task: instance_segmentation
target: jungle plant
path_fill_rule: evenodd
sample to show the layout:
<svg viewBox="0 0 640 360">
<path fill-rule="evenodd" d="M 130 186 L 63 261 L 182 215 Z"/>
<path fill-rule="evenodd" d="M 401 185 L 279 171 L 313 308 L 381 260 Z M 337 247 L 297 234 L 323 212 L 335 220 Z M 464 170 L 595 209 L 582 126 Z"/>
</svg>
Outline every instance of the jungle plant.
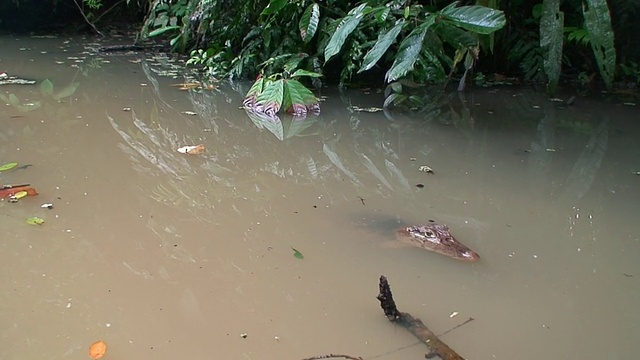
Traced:
<svg viewBox="0 0 640 360">
<path fill-rule="evenodd" d="M 460 85 L 464 84 L 466 74 L 478 58 L 480 51 L 478 35 L 488 35 L 503 27 L 505 23 L 505 17 L 501 11 L 481 6 L 459 6 L 455 1 L 439 11 L 428 11 L 421 5 L 403 1 L 399 1 L 390 6 L 383 4 L 373 7 L 364 3 L 350 10 L 347 16 L 336 20 L 337 24 L 336 29 L 324 50 L 325 61 L 329 61 L 346 47 L 342 60 L 359 73 L 371 69 L 383 58 L 392 63 L 386 72 L 385 81 L 392 82 L 410 74 L 416 82 L 443 81 L 446 77 L 444 67 L 450 67 L 449 77 L 461 62 L 466 68 Z M 368 32 L 381 35 L 375 40 L 369 37 L 365 43 L 356 36 L 349 38 L 354 33 L 362 32 L 361 26 L 377 30 Z M 359 58 L 352 56 L 354 49 L 369 49 L 364 56 Z M 346 81 L 353 73 L 343 73 L 340 81 Z M 391 48 L 396 39 L 402 39 L 397 47 Z M 453 51 L 453 56 L 448 55 Z"/>
<path fill-rule="evenodd" d="M 319 113 L 319 104 L 318 100 L 313 93 L 298 80 L 304 77 L 317 78 L 323 75 L 307 71 L 299 68 L 291 73 L 287 70 L 293 70 L 300 60 L 292 57 L 285 67 L 285 71 L 281 73 L 276 73 L 269 76 L 265 77 L 260 74 L 246 95 L 242 105 L 252 112 L 264 114 L 269 117 L 275 116 L 281 109 L 296 116 L 303 116 L 310 112 Z M 278 59 L 271 59 L 268 61 L 278 61 Z"/>
<path fill-rule="evenodd" d="M 544 53 L 544 71 L 548 78 L 547 93 L 551 95 L 554 94 L 559 80 L 563 53 L 563 32 L 567 33 L 567 40 L 582 45 L 590 45 L 592 51 L 599 69 L 600 75 L 606 87 L 610 89 L 613 83 L 616 61 L 616 51 L 614 45 L 614 35 L 611 22 L 610 12 L 606 0 L 586 0 L 581 2 L 581 13 L 583 22 L 582 26 L 565 28 L 565 22 L 564 13 L 560 11 L 560 0 L 544 0 L 542 5 L 543 9 L 540 21 L 540 45 Z"/>
<path fill-rule="evenodd" d="M 193 15 L 196 3 L 188 0 L 153 0 L 150 10 L 141 30 L 140 34 L 142 38 L 158 36 L 164 34 L 171 34 L 175 35 L 170 39 L 170 44 L 174 50 L 181 52 L 185 51 L 191 39 L 191 29 L 189 22 L 189 17 Z"/>
</svg>

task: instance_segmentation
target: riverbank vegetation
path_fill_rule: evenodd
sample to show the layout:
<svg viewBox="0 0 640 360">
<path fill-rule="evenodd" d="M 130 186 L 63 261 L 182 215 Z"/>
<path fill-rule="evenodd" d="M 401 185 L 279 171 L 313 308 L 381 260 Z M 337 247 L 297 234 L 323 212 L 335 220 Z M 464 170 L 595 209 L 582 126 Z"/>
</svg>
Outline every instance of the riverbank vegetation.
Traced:
<svg viewBox="0 0 640 360">
<path fill-rule="evenodd" d="M 33 0 L 9 0 L 1 5 L 0 11 L 8 15 L 1 24 L 4 31 L 27 30 L 20 18 L 28 19 L 36 30 L 46 30 L 45 24 L 84 24 L 88 31 L 104 34 L 103 27 L 123 20 L 129 23 L 138 21 L 139 39 L 151 38 L 167 42 L 174 51 L 189 55 L 191 64 L 201 67 L 209 76 L 220 78 L 255 78 L 260 75 L 281 74 L 285 78 L 301 69 L 318 86 L 321 82 L 348 85 L 366 81 L 387 85 L 446 83 L 453 79 L 461 91 L 468 82 L 524 81 L 545 84 L 549 94 L 554 94 L 559 82 L 568 82 L 577 87 L 588 88 L 636 87 L 640 81 L 640 38 L 635 36 L 640 30 L 640 3 L 634 0 L 620 0 L 608 3 L 604 0 L 484 0 L 452 2 L 446 1 L 371 0 L 358 3 L 340 0 L 260 0 L 256 1 L 202 0 L 55 0 L 45 3 Z"/>
</svg>

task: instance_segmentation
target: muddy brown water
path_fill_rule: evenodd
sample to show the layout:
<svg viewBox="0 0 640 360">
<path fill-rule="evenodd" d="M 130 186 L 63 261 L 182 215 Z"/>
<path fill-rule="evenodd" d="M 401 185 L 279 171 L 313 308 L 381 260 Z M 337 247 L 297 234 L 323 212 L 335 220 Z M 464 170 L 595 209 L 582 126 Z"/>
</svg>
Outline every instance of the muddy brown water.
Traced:
<svg viewBox="0 0 640 360">
<path fill-rule="evenodd" d="M 185 80 L 163 75 L 174 63 L 162 57 L 96 55 L 93 39 L 1 37 L 0 71 L 39 81 L 35 86 L 1 85 L 0 162 L 33 166 L 0 173 L 1 184 L 31 183 L 41 194 L 11 204 L 1 201 L 0 278 L 0 359 L 86 359 L 89 344 L 102 338 L 110 346 L 104 359 L 298 359 L 332 353 L 375 359 L 421 359 L 426 351 L 410 334 L 386 320 L 375 298 L 380 274 L 388 276 L 399 308 L 423 320 L 435 333 L 443 333 L 472 316 L 475 320 L 441 337 L 467 359 L 634 359 L 640 349 L 640 225 L 638 221 L 640 188 L 640 150 L 637 106 L 581 99 L 567 108 L 527 89 L 503 88 L 450 96 L 420 113 L 409 114 L 355 111 L 382 104 L 382 94 L 326 90 L 321 115 L 297 122 L 283 116 L 281 124 L 253 122 L 239 107 L 248 85 L 223 86 L 213 91 L 181 91 L 171 85 Z M 396 227 L 431 219 L 448 224 L 457 238 L 480 254 L 481 260 L 471 265 L 419 249 L 387 247 Z M 207 147 L 205 154 L 188 156 L 176 152 L 177 147 L 201 143 Z M 47 221 L 41 226 L 27 225 L 24 219 L 36 215 Z M 434 175 L 418 171 L 422 164 L 434 168 Z M 294 258 L 292 247 L 303 253 L 305 259 Z M 42 203 L 54 203 L 53 210 L 39 208 Z"/>
</svg>

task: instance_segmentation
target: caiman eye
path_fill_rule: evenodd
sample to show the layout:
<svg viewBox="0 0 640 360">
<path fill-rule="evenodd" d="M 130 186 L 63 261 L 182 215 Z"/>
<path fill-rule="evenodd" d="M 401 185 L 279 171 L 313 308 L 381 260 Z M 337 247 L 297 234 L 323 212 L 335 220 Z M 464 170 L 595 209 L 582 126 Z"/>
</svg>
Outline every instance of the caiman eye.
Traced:
<svg viewBox="0 0 640 360">
<path fill-rule="evenodd" d="M 433 232 L 429 230 L 425 232 L 427 236 L 432 237 L 434 237 L 435 236 Z"/>
</svg>

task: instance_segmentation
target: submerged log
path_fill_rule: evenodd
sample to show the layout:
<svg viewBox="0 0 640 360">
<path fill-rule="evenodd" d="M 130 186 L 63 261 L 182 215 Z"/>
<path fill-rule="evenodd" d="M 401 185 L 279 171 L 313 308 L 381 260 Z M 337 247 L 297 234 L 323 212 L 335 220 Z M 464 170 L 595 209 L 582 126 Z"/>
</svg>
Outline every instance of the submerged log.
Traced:
<svg viewBox="0 0 640 360">
<path fill-rule="evenodd" d="M 464 360 L 464 358 L 458 354 L 446 344 L 439 339 L 436 335 L 425 326 L 421 320 L 412 316 L 408 313 L 400 312 L 397 308 L 392 295 L 391 290 L 386 277 L 383 275 L 380 277 L 379 288 L 380 293 L 377 297 L 385 314 L 390 321 L 404 327 L 425 344 L 429 350 L 425 357 L 430 358 L 437 356 L 444 360 Z"/>
</svg>

